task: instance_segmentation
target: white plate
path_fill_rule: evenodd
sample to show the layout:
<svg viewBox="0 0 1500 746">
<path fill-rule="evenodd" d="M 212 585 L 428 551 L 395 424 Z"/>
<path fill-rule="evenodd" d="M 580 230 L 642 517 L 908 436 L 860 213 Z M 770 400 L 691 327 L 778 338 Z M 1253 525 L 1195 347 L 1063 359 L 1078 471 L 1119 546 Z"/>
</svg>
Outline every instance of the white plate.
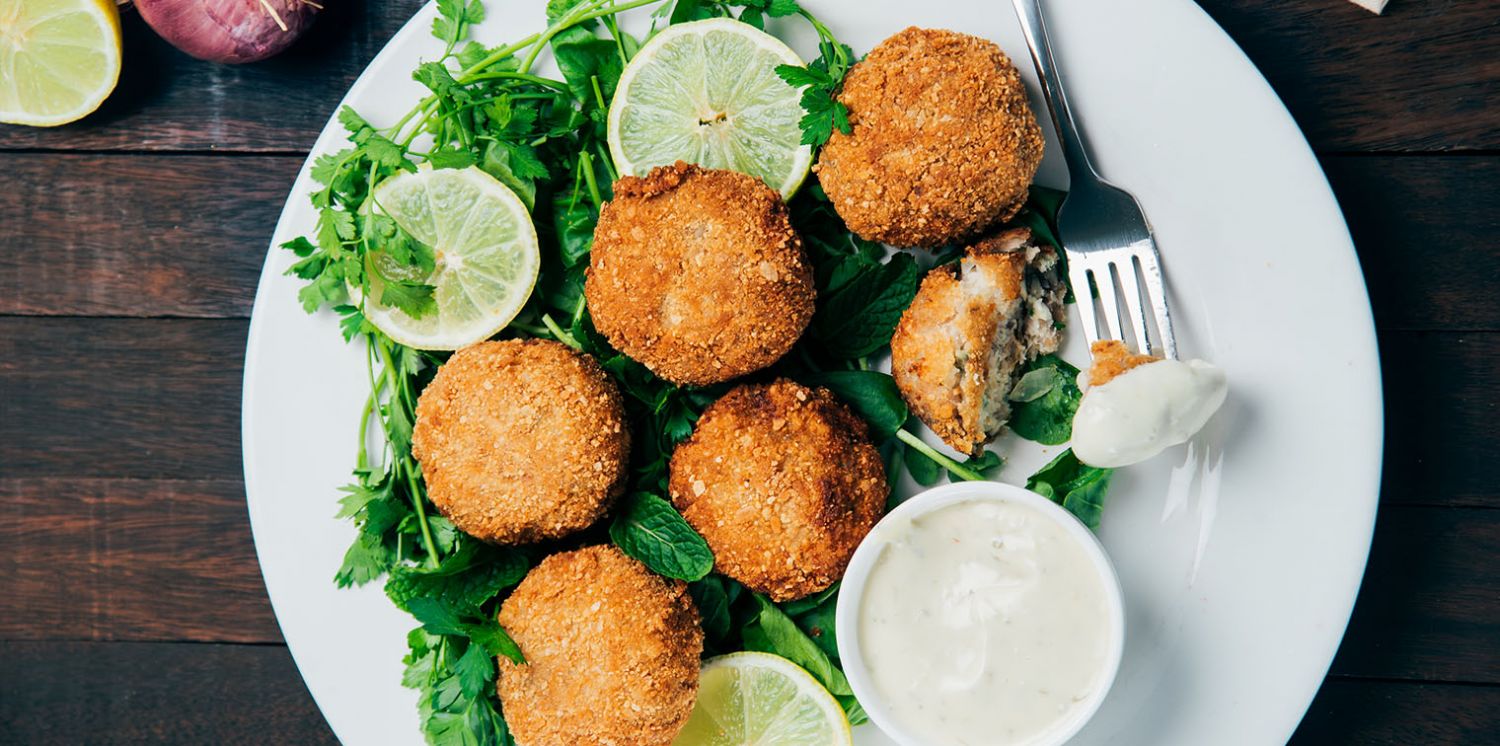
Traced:
<svg viewBox="0 0 1500 746">
<path fill-rule="evenodd" d="M 1131 633 L 1115 689 L 1077 743 L 1268 744 L 1288 738 L 1316 692 L 1342 634 L 1363 572 L 1376 506 L 1382 431 L 1379 371 L 1371 315 L 1357 260 L 1336 203 L 1308 146 L 1274 93 L 1240 51 L 1202 11 L 1186 0 L 1052 0 L 1049 13 L 1062 69 L 1102 172 L 1135 193 L 1153 222 L 1170 279 L 1182 349 L 1223 365 L 1232 381 L 1232 398 L 1188 457 L 1183 448 L 1117 474 L 1100 534 L 1123 579 Z M 349 744 L 420 743 L 414 693 L 399 686 L 405 632 L 415 625 L 374 587 L 339 592 L 330 581 L 355 530 L 333 517 L 337 487 L 349 481 L 357 414 L 367 393 L 360 350 L 341 342 L 333 315 L 306 316 L 294 298 L 299 283 L 283 274 L 293 257 L 274 246 L 313 229 L 314 215 L 305 196 L 314 186 L 304 167 L 278 224 L 256 297 L 247 353 L 243 406 L 243 441 L 249 509 L 261 566 L 284 635 L 308 687 L 339 738 Z M 834 31 L 861 53 L 907 24 L 956 29 L 994 39 L 1019 61 L 1027 56 L 1008 3 L 864 0 L 859 3 L 809 2 Z M 398 34 L 350 90 L 345 100 L 378 124 L 391 123 L 422 94 L 409 75 L 419 58 L 436 56 L 429 5 Z M 491 1 L 479 37 L 491 45 L 544 27 L 542 0 Z M 1001 443 L 1012 462 L 1004 478 L 1020 480 L 1049 454 Z M 337 150 L 344 133 L 331 121 L 313 153 Z M 1059 157 L 1050 152 L 1040 182 L 1065 184 Z M 861 745 L 890 743 L 867 726 L 856 737 Z M 793 34 L 793 46 L 810 58 L 811 39 Z M 1074 339 L 1065 356 L 1082 361 L 1082 343 Z M 1035 91 L 1029 63 L 1022 70 Z"/>
</svg>

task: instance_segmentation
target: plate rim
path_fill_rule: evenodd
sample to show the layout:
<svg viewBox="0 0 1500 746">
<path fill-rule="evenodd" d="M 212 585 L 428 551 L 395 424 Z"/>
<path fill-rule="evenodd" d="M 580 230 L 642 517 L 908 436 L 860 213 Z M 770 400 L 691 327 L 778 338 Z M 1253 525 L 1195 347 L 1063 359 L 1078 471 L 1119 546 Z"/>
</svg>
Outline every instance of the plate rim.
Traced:
<svg viewBox="0 0 1500 746">
<path fill-rule="evenodd" d="M 1309 164 L 1318 181 L 1310 184 L 1337 219 L 1340 247 L 1329 246 L 1329 253 L 1352 262 L 1353 278 L 1366 302 L 1357 310 L 1362 322 L 1358 330 L 1368 342 L 1371 389 L 1365 393 L 1368 400 L 1367 416 L 1373 418 L 1370 442 L 1355 451 L 1369 453 L 1372 467 L 1362 480 L 1368 486 L 1367 515 L 1357 536 L 1360 550 L 1359 571 L 1337 608 L 1341 609 L 1336 628 L 1331 626 L 1324 642 L 1319 677 L 1304 685 L 1299 713 L 1284 727 L 1284 742 L 1296 731 L 1325 681 L 1347 629 L 1368 568 L 1370 549 L 1380 505 L 1385 445 L 1384 385 L 1378 336 L 1365 275 L 1342 209 L 1309 140 L 1269 81 L 1233 38 L 1200 6 L 1187 0 L 1171 0 L 1190 9 L 1196 21 L 1254 75 L 1254 87 L 1273 104 L 1283 124 L 1291 129 L 1301 146 L 1295 154 Z M 272 302 L 265 288 L 278 275 L 273 264 L 279 248 L 276 240 L 288 222 L 294 200 L 303 198 L 309 170 L 320 153 L 325 152 L 330 142 L 338 142 L 338 110 L 377 84 L 368 71 L 390 58 L 400 56 L 399 49 L 408 46 L 410 37 L 424 33 L 434 2 L 426 0 L 394 34 L 362 70 L 338 102 L 296 174 L 271 235 L 257 283 L 246 340 L 241 392 L 241 453 L 247 508 L 257 562 L 277 624 L 302 681 L 330 729 L 339 738 L 324 702 L 307 682 L 303 656 L 285 633 L 276 592 L 262 562 L 264 522 L 257 520 L 256 478 L 251 464 L 256 463 L 251 413 L 257 393 L 251 378 L 266 334 L 267 315 L 261 305 Z M 1002 2 L 998 12 L 1009 11 Z M 831 0 L 811 0 L 808 5 Z"/>
</svg>

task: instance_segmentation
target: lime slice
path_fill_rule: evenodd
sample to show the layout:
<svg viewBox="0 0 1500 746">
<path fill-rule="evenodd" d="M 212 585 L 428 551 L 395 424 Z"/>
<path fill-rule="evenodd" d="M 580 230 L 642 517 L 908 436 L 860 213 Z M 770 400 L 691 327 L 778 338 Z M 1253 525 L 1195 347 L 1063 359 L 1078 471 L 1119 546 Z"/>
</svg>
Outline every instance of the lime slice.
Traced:
<svg viewBox="0 0 1500 746">
<path fill-rule="evenodd" d="M 777 38 L 737 20 L 718 18 L 669 26 L 643 46 L 623 71 L 608 116 L 608 140 L 616 168 L 622 174 L 643 175 L 653 167 L 683 160 L 711 168 L 737 170 L 762 179 L 788 199 L 805 179 L 812 161 L 812 148 L 802 145 L 800 91 L 780 79 L 773 70 L 780 64 L 804 65 L 795 52 Z"/>
<path fill-rule="evenodd" d="M 365 303 L 365 317 L 395 341 L 419 349 L 452 350 L 486 339 L 505 327 L 523 307 L 535 284 L 540 262 L 537 236 L 525 205 L 508 187 L 475 166 L 464 169 L 425 169 L 388 178 L 375 191 L 376 206 L 416 239 L 434 248 L 436 268 L 426 277 L 412 276 L 410 268 L 380 264 L 378 272 L 369 272 L 371 292 Z M 435 310 L 415 319 L 399 309 L 381 305 L 381 275 L 407 280 L 418 280 L 434 286 Z M 371 260 L 381 263 L 383 254 Z"/>
<path fill-rule="evenodd" d="M 840 705 L 810 674 L 785 658 L 765 653 L 741 652 L 708 659 L 702 667 L 697 700 L 688 722 L 673 742 L 673 746 L 744 746 L 748 744 L 774 744 L 778 746 L 846 746 L 852 743 L 849 724 Z"/>
<path fill-rule="evenodd" d="M 96 110 L 117 85 L 121 64 L 120 18 L 114 0 L 0 0 L 0 122 L 37 126 L 56 126 L 79 119 Z"/>
</svg>

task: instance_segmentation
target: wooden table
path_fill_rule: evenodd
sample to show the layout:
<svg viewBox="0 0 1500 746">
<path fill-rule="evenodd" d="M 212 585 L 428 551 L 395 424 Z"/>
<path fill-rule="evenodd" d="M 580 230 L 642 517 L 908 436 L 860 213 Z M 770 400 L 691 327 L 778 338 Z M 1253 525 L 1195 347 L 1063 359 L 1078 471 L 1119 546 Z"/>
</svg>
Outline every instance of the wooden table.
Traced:
<svg viewBox="0 0 1500 746">
<path fill-rule="evenodd" d="M 240 68 L 198 63 L 168 48 L 128 13 L 124 81 L 100 113 L 58 131 L 0 127 L 0 728 L 2 742 L 332 743 L 333 739 L 292 665 L 265 595 L 247 524 L 241 479 L 239 401 L 247 318 L 272 227 L 304 155 L 347 86 L 420 3 L 416 0 L 332 3 L 307 40 L 278 60 Z M 1267 75 L 1306 131 L 1348 217 L 1374 302 L 1387 394 L 1385 481 L 1369 572 L 1341 649 L 1296 738 L 1297 743 L 1500 743 L 1500 409 L 1500 2 L 1395 0 L 1382 18 L 1337 0 L 1201 0 Z"/>
</svg>

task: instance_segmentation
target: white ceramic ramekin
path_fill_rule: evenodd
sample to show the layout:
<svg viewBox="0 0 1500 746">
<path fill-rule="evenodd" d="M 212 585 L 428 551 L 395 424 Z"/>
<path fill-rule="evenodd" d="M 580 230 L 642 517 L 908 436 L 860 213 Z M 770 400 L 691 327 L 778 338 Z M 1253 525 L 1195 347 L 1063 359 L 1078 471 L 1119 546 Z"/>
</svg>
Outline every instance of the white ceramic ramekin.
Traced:
<svg viewBox="0 0 1500 746">
<path fill-rule="evenodd" d="M 939 746 L 939 735 L 911 732 L 891 715 L 890 708 L 877 691 L 866 666 L 860 638 L 859 616 L 869 574 L 888 544 L 889 533 L 880 526 L 911 519 L 950 505 L 968 502 L 1005 502 L 1032 507 L 1058 524 L 1073 538 L 1090 558 L 1104 586 L 1110 639 L 1101 686 L 1070 712 L 1067 720 L 1046 732 L 1043 738 L 1026 742 L 1024 746 L 1058 746 L 1077 734 L 1099 709 L 1118 672 L 1124 644 L 1124 606 L 1120 583 L 1112 564 L 1096 536 L 1065 509 L 1041 495 L 1010 484 L 982 481 L 954 483 L 930 489 L 905 501 L 883 518 L 858 547 L 843 578 L 836 615 L 836 632 L 841 662 L 854 693 L 876 726 L 904 746 Z"/>
</svg>

